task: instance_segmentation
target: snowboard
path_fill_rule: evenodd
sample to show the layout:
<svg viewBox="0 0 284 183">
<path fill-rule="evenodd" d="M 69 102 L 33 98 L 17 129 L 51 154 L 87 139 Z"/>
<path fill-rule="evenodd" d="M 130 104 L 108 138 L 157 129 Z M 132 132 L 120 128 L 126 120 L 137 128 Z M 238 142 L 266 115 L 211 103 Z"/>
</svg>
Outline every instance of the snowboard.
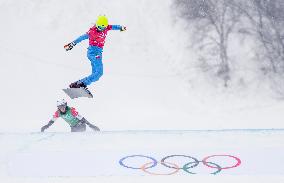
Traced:
<svg viewBox="0 0 284 183">
<path fill-rule="evenodd" d="M 82 88 L 71 88 L 63 89 L 63 90 L 71 99 L 78 98 L 82 97 L 93 98 L 93 96 L 90 91 L 87 90 L 81 87 Z"/>
</svg>

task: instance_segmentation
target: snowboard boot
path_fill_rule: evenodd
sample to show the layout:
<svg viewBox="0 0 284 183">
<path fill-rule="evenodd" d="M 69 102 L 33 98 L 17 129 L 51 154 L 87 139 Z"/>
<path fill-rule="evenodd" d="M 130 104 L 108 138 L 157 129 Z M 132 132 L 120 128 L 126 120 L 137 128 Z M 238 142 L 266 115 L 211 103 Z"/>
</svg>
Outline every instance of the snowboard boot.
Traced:
<svg viewBox="0 0 284 183">
<path fill-rule="evenodd" d="M 70 84 L 69 87 L 72 88 L 78 88 L 82 87 L 85 88 L 86 86 L 83 82 L 79 81 L 77 81 L 75 82 Z"/>
<path fill-rule="evenodd" d="M 85 89 L 88 93 L 90 95 L 93 97 L 92 93 L 88 90 L 87 86 L 82 82 L 81 81 L 77 81 L 75 82 L 70 84 L 69 87 L 72 88 L 81 88 Z"/>
</svg>

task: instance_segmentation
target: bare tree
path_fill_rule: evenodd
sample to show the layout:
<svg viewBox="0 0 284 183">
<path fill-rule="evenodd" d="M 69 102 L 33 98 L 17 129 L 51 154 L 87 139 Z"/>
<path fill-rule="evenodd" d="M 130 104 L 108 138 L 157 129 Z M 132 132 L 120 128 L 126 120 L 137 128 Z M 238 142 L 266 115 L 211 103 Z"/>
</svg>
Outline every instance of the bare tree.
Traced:
<svg viewBox="0 0 284 183">
<path fill-rule="evenodd" d="M 200 60 L 210 68 L 216 68 L 217 66 L 216 74 L 223 79 L 225 88 L 227 86 L 230 79 L 230 68 L 228 52 L 228 43 L 230 35 L 233 33 L 235 27 L 239 20 L 240 13 L 237 8 L 233 5 L 234 0 L 176 0 L 175 5 L 180 11 L 180 16 L 185 19 L 191 26 L 194 30 L 194 37 L 193 44 L 204 50 L 210 51 L 209 54 L 212 58 L 216 58 L 217 63 L 210 63 L 210 59 L 204 57 L 206 56 L 202 56 Z"/>
<path fill-rule="evenodd" d="M 284 35 L 284 0 L 244 0 L 239 2 L 235 4 L 239 9 L 250 21 L 250 26 L 246 28 L 250 36 L 253 36 L 258 43 L 260 50 L 256 53 L 259 57 L 259 61 L 263 63 L 261 67 L 264 72 L 282 73 L 284 70 L 284 41 L 283 43 Z"/>
</svg>

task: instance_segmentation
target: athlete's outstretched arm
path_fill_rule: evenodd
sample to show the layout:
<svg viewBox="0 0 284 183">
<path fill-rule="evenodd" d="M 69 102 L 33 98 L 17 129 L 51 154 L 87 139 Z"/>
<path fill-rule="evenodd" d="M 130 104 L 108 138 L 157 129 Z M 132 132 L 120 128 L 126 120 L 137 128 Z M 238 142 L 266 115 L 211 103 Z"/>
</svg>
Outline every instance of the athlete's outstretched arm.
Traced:
<svg viewBox="0 0 284 183">
<path fill-rule="evenodd" d="M 125 31 L 126 29 L 126 27 L 125 26 L 117 25 L 109 25 L 111 26 L 111 30 L 116 30 Z"/>
<path fill-rule="evenodd" d="M 41 128 L 41 132 L 43 132 L 48 128 L 55 122 L 51 120 L 50 120 L 47 125 L 45 125 Z"/>
<path fill-rule="evenodd" d="M 87 121 L 84 117 L 79 114 L 73 106 L 71 109 L 71 114 L 78 119 L 80 123 L 85 123 L 87 125 L 95 131 L 100 131 L 100 129 L 96 126 Z"/>
<path fill-rule="evenodd" d="M 89 37 L 90 36 L 86 33 L 87 34 L 84 34 L 79 37 L 72 42 L 65 45 L 64 47 L 66 50 L 67 51 L 71 50 L 74 46 L 84 40 L 88 39 Z"/>
<path fill-rule="evenodd" d="M 75 45 L 79 43 L 84 40 L 85 40 L 89 38 L 89 36 L 86 32 L 86 34 L 84 34 L 79 37 L 72 42 L 76 44 Z"/>
<path fill-rule="evenodd" d="M 88 126 L 95 131 L 100 131 L 100 129 L 96 126 L 87 121 L 84 117 L 83 119 Z"/>
<path fill-rule="evenodd" d="M 56 111 L 52 118 L 48 123 L 49 124 L 45 125 L 41 128 L 41 132 L 43 132 L 53 124 L 59 117 L 59 111 Z"/>
</svg>

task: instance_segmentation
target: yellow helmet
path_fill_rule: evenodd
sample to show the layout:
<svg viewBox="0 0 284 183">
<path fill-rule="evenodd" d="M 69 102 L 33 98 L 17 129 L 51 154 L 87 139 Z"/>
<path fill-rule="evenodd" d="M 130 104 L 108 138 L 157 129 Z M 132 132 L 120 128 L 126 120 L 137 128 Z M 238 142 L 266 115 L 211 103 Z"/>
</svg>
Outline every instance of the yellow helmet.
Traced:
<svg viewBox="0 0 284 183">
<path fill-rule="evenodd" d="M 96 27 L 101 30 L 105 29 L 108 25 L 108 20 L 106 16 L 104 15 L 100 15 L 102 16 L 98 16 L 96 23 Z"/>
</svg>

